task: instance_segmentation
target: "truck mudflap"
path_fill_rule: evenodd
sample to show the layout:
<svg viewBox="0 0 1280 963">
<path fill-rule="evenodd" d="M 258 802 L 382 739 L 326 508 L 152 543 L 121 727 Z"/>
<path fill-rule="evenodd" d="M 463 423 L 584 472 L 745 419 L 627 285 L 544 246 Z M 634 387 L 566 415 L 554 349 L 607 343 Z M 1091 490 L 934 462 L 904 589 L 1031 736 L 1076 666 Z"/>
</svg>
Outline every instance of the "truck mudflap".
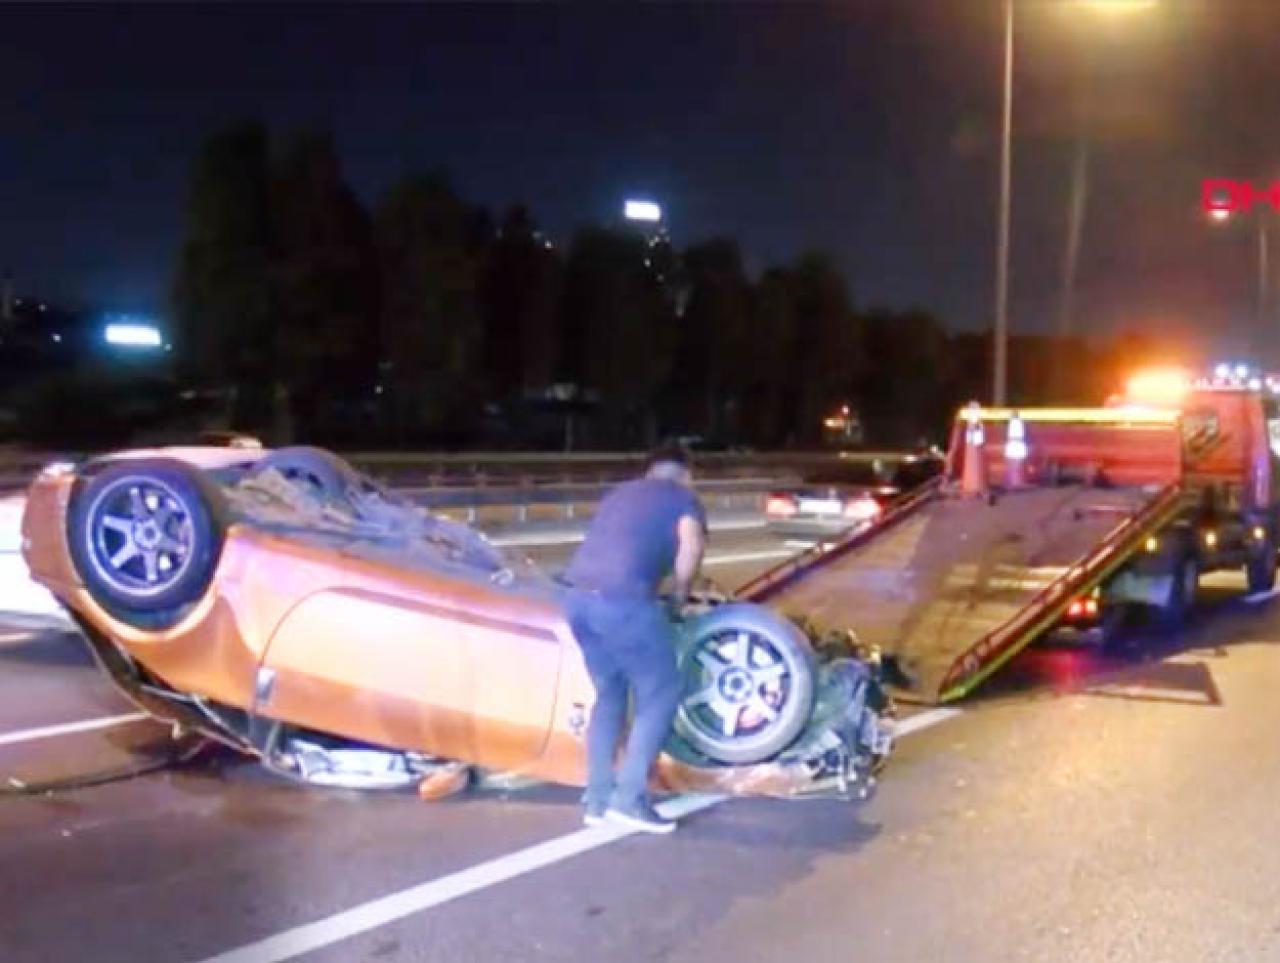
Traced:
<svg viewBox="0 0 1280 963">
<path fill-rule="evenodd" d="M 939 686 L 938 702 L 952 701 L 967 695 L 1062 618 L 1071 601 L 1103 582 L 1142 548 L 1147 537 L 1161 528 L 1177 515 L 1182 505 L 1181 485 L 1171 483 L 1165 487 L 1138 512 L 1125 519 L 1086 555 L 1051 582 L 1011 619 L 990 632 L 954 660 Z"/>
<path fill-rule="evenodd" d="M 768 796 L 782 798 L 814 797 L 863 800 L 873 793 L 877 775 L 893 747 L 892 705 L 879 682 L 877 664 L 844 657 L 821 666 L 815 706 L 809 723 L 793 745 L 768 762 L 741 766 L 717 766 L 698 759 L 692 750 L 673 744 L 659 761 L 656 774 L 658 782 L 669 791 Z"/>
</svg>

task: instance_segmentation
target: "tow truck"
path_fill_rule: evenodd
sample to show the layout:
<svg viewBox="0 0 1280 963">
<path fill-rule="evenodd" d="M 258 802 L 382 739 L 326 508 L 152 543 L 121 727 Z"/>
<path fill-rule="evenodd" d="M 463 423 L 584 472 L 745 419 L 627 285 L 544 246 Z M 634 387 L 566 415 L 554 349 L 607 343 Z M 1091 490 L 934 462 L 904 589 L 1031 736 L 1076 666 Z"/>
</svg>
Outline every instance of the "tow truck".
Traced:
<svg viewBox="0 0 1280 963">
<path fill-rule="evenodd" d="M 1147 615 L 1174 629 L 1186 619 L 1202 575 L 1222 569 L 1242 569 L 1250 594 L 1275 589 L 1280 502 L 1280 380 L 1220 368 L 1214 375 L 1193 381 L 1173 371 L 1134 378 L 1129 395 L 1097 408 L 963 408 L 955 418 L 944 475 L 895 504 L 870 526 L 787 559 L 738 589 L 737 597 L 773 607 L 822 629 L 852 629 L 863 643 L 876 646 L 899 672 L 907 698 L 942 703 L 968 695 L 1026 647 L 1063 625 L 1098 626 L 1112 639 L 1136 616 Z"/>
</svg>

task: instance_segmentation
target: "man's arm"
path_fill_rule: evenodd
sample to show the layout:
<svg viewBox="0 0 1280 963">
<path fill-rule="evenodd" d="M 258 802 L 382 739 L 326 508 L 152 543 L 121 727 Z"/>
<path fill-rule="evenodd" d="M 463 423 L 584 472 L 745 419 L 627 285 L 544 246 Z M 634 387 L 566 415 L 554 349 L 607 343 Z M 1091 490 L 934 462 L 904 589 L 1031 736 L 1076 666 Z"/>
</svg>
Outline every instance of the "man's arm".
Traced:
<svg viewBox="0 0 1280 963">
<path fill-rule="evenodd" d="M 705 549 L 705 534 L 702 522 L 693 516 L 686 515 L 680 518 L 677 525 L 677 548 L 673 571 L 673 605 L 677 611 L 684 605 L 701 565 Z"/>
</svg>

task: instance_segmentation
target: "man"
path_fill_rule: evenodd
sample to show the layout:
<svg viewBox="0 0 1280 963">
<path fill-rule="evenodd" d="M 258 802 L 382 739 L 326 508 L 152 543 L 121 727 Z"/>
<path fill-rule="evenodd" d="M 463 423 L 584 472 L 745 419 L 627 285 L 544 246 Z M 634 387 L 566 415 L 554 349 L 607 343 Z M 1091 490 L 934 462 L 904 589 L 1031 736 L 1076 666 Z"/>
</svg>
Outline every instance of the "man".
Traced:
<svg viewBox="0 0 1280 963">
<path fill-rule="evenodd" d="M 681 447 L 664 447 L 650 454 L 643 477 L 617 486 L 602 500 L 585 537 L 563 577 L 572 588 L 567 601 L 569 619 L 597 693 L 588 729 L 588 783 L 584 797 L 586 825 L 597 825 L 606 819 L 645 832 L 668 833 L 677 825 L 654 811 L 647 790 L 650 770 L 667 739 L 682 692 L 682 680 L 676 664 L 672 613 L 679 613 L 700 567 L 705 544 L 707 517 L 692 487 L 689 457 Z M 614 755 L 625 723 L 629 691 L 635 698 L 634 718 L 620 770 L 614 772 Z M 666 575 L 673 575 L 672 612 L 668 613 L 657 593 Z"/>
</svg>

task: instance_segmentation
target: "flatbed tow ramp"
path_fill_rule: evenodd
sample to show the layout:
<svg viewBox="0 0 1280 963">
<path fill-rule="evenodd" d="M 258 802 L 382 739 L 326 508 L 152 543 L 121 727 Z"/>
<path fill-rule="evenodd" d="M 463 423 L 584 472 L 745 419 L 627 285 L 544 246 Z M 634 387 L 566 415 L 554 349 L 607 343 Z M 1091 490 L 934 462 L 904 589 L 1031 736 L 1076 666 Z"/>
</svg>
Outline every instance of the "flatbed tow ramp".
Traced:
<svg viewBox="0 0 1280 963">
<path fill-rule="evenodd" d="M 808 620 L 819 630 L 852 629 L 862 642 L 876 645 L 910 683 L 906 695 L 929 703 L 962 698 L 1040 636 L 1064 621 L 1082 599 L 1092 598 L 1095 618 L 1104 606 L 1167 601 L 1189 564 L 1191 593 L 1199 572 L 1240 562 L 1234 526 L 1217 510 L 1214 523 L 1222 534 L 1222 550 L 1208 554 L 1200 543 L 1203 486 L 1190 483 L 1200 456 L 1220 446 L 1214 438 L 1189 438 L 1178 411 L 1131 408 L 1012 410 L 969 409 L 958 419 L 945 475 L 890 509 L 878 522 L 833 544 L 818 545 L 766 572 L 737 591 L 738 596 Z M 1007 448 L 1010 423 L 1020 423 L 1012 434 L 1025 437 L 1026 451 Z M 1274 525 L 1260 550 L 1270 552 L 1274 579 Z M 987 486 L 986 479 L 1008 481 Z"/>
</svg>

